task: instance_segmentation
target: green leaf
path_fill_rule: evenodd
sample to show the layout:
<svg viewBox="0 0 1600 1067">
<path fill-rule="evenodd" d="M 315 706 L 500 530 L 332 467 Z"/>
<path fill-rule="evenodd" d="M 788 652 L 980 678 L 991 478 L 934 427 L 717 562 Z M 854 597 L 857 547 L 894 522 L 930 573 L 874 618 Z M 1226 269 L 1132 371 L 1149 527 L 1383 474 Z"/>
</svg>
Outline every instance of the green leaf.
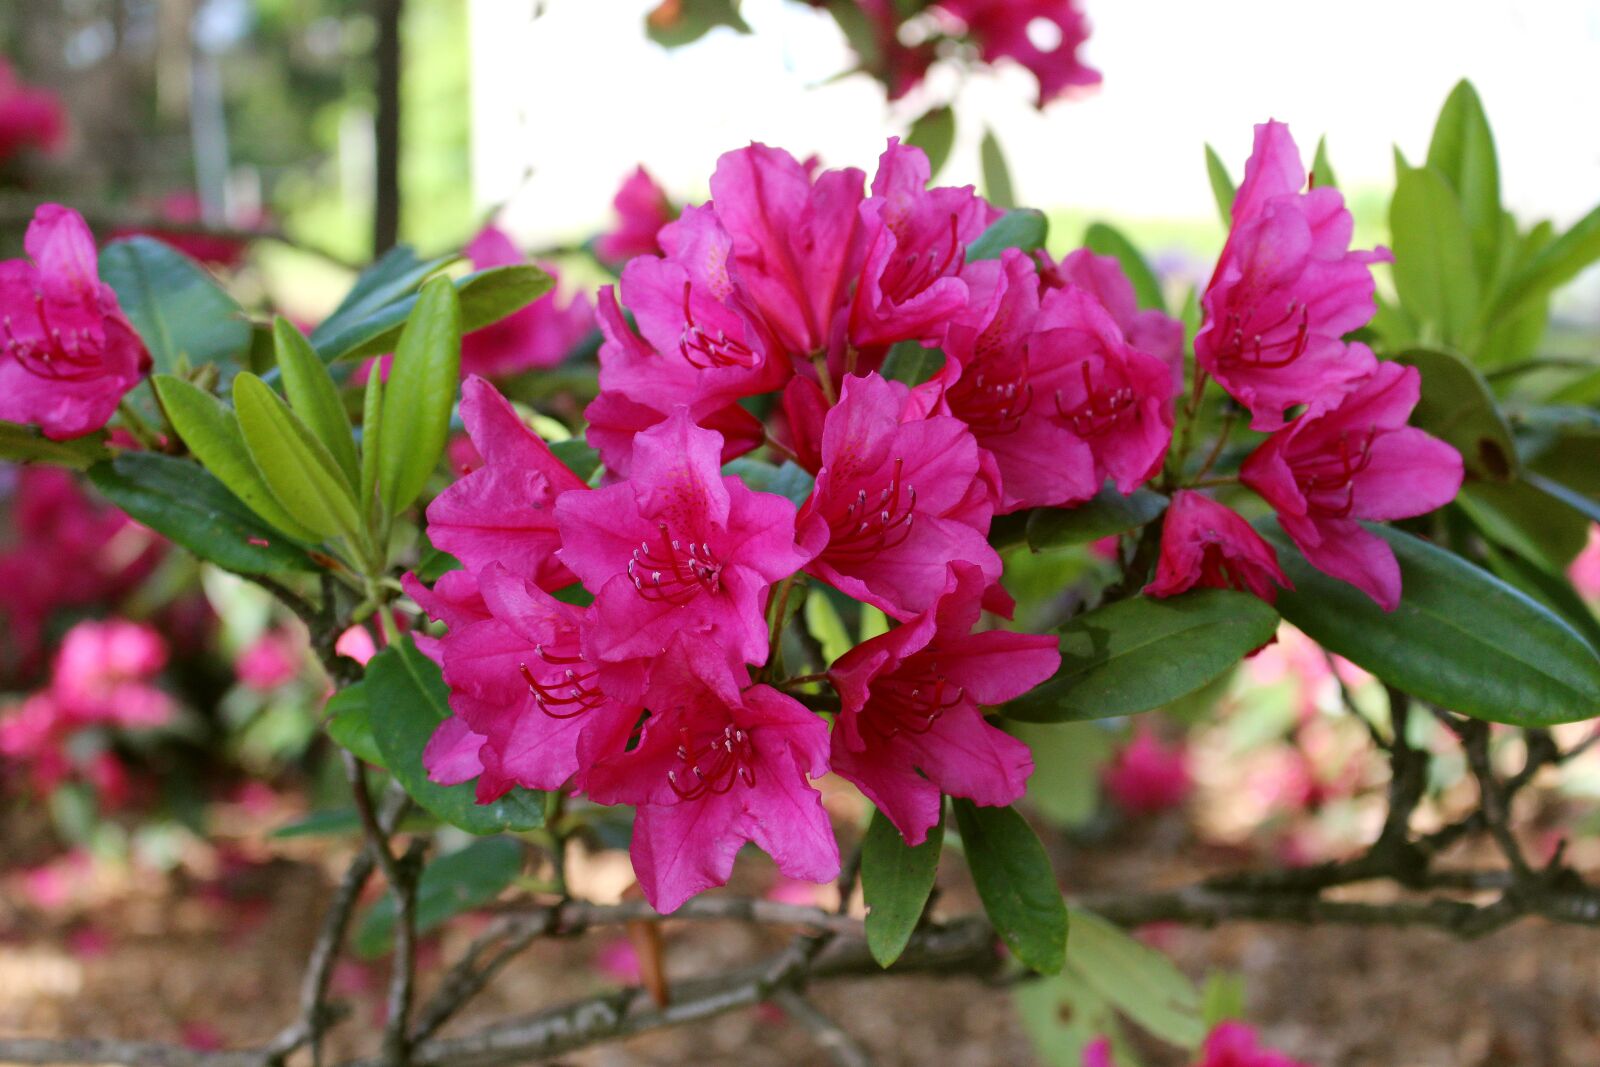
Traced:
<svg viewBox="0 0 1600 1067">
<path fill-rule="evenodd" d="M 906 139 L 907 144 L 921 149 L 928 157 L 931 175 L 937 176 L 949 156 L 955 138 L 955 117 L 952 109 L 946 105 L 928 110 L 914 121 Z"/>
<path fill-rule="evenodd" d="M 339 808 L 312 812 L 305 817 L 271 830 L 267 836 L 271 839 L 284 839 L 304 837 L 346 835 L 361 832 L 360 817 L 354 808 Z"/>
<path fill-rule="evenodd" d="M 448 255 L 421 261 L 410 246 L 398 245 L 362 272 L 339 305 L 318 326 L 311 335 L 312 345 L 324 353 L 333 340 L 380 310 L 414 293 L 426 278 L 458 261 L 460 256 Z"/>
<path fill-rule="evenodd" d="M 1398 609 L 1386 613 L 1357 588 L 1311 568 L 1271 519 L 1261 524 L 1262 533 L 1278 545 L 1281 566 L 1297 588 L 1279 592 L 1278 607 L 1283 616 L 1319 644 L 1421 700 L 1486 720 L 1536 728 L 1593 717 L 1600 706 L 1600 657 L 1571 626 L 1525 594 L 1449 552 L 1400 531 L 1380 526 L 1365 527 L 1395 550 L 1404 588 Z"/>
<path fill-rule="evenodd" d="M 35 427 L 0 421 L 0 460 L 28 463 L 41 463 L 78 470 L 85 470 L 97 463 L 110 458 L 111 453 L 105 446 L 106 434 L 99 432 L 65 441 L 54 441 L 46 437 Z"/>
<path fill-rule="evenodd" d="M 1470 237 L 1458 198 L 1443 177 L 1430 166 L 1403 171 L 1398 178 L 1389 213 L 1394 257 L 1392 268 L 1396 289 L 1405 310 L 1432 332 L 1430 336 L 1446 344 L 1471 351 L 1472 329 L 1478 311 L 1479 281 L 1474 270 Z"/>
<path fill-rule="evenodd" d="M 1513 318 L 1578 275 L 1581 271 L 1600 258 L 1600 207 L 1597 207 L 1562 235 L 1542 248 L 1523 266 L 1515 272 L 1503 289 L 1497 301 L 1491 319 Z"/>
<path fill-rule="evenodd" d="M 1541 564 L 1529 561 L 1515 552 L 1499 548 L 1492 544 L 1485 544 L 1485 554 L 1491 571 L 1506 582 L 1542 604 L 1571 625 L 1596 649 L 1600 651 L 1600 622 L 1593 611 L 1578 595 L 1564 573 L 1551 571 Z"/>
<path fill-rule="evenodd" d="M 1208 1030 L 1225 1021 L 1243 1018 L 1246 1009 L 1244 977 L 1236 972 L 1212 971 L 1207 977 L 1201 995 L 1201 1018 Z"/>
<path fill-rule="evenodd" d="M 1205 151 L 1207 174 L 1222 224 L 1227 227 L 1232 225 L 1232 208 L 1236 195 L 1236 189 L 1232 179 L 1225 165 L 1213 148 L 1207 143 Z"/>
<path fill-rule="evenodd" d="M 981 166 L 985 198 L 993 205 L 1003 210 L 1010 210 L 1017 206 L 1010 173 L 1002 148 L 993 130 L 986 129 L 980 148 Z"/>
<path fill-rule="evenodd" d="M 355 683 L 339 691 L 329 700 L 324 712 L 327 732 L 334 741 L 368 764 L 388 769 L 374 736 L 365 683 Z"/>
<path fill-rule="evenodd" d="M 993 223 L 967 247 L 967 263 L 999 258 L 1006 248 L 1016 248 L 1025 253 L 1031 254 L 1044 246 L 1048 232 L 1048 223 L 1043 213 L 1035 209 L 1013 209 Z"/>
<path fill-rule="evenodd" d="M 891 348 L 880 369 L 880 373 L 886 380 L 903 382 L 908 385 L 918 385 L 927 382 L 945 365 L 946 357 L 942 349 L 925 347 L 914 340 L 896 342 Z"/>
<path fill-rule="evenodd" d="M 1067 966 L 1060 974 L 1044 979 L 1018 983 L 1011 993 L 1024 1029 L 1034 1044 L 1041 1064 L 1051 1067 L 1084 1067 L 1084 1050 L 1093 1042 L 1104 1037 L 1112 1039 L 1114 1064 L 1139 1067 L 1120 1038 L 1119 1023 L 1113 1010 L 1073 967 Z"/>
<path fill-rule="evenodd" d="M 1567 504 L 1525 480 L 1507 483 L 1466 482 L 1455 501 L 1487 538 L 1557 573 L 1563 572 L 1583 549 L 1587 541 L 1590 520 Z"/>
<path fill-rule="evenodd" d="M 487 269 L 464 276 L 453 283 L 460 297 L 462 332 L 468 333 L 499 321 L 549 292 L 554 283 L 544 271 L 529 263 Z M 419 299 L 415 293 L 386 304 L 364 317 L 313 343 L 324 362 L 361 359 L 393 352 L 404 328 Z"/>
<path fill-rule="evenodd" d="M 493 837 L 471 842 L 460 850 L 440 857 L 424 869 L 417 883 L 414 912 L 416 931 L 420 934 L 433 930 L 454 916 L 490 904 L 521 874 L 524 857 L 523 846 L 511 837 Z M 394 898 L 392 892 L 373 905 L 362 918 L 354 938 L 355 952 L 366 958 L 377 957 L 389 949 L 393 940 L 396 915 Z"/>
<path fill-rule="evenodd" d="M 149 350 L 156 372 L 177 372 L 186 367 L 233 360 L 248 350 L 252 332 L 241 308 L 201 266 L 157 239 L 139 236 L 111 242 L 101 252 L 98 265 L 103 280 L 117 293 L 118 302 Z"/>
<path fill-rule="evenodd" d="M 587 482 L 599 471 L 601 464 L 599 453 L 581 438 L 572 438 L 565 441 L 555 442 L 550 445 L 552 453 L 581 479 Z"/>
<path fill-rule="evenodd" d="M 1026 541 L 1034 551 L 1088 543 L 1142 527 L 1159 517 L 1169 504 L 1166 496 L 1151 490 L 1139 489 L 1125 497 L 1108 483 L 1095 497 L 1075 507 L 1034 509 L 1029 515 L 1026 527 Z"/>
<path fill-rule="evenodd" d="M 1478 370 L 1448 351 L 1420 348 L 1407 350 L 1396 357 L 1397 361 L 1417 368 L 1421 374 L 1421 398 L 1410 422 L 1457 448 L 1468 471 L 1480 479 L 1507 481 L 1516 475 L 1519 463 L 1510 430 L 1493 392 Z"/>
<path fill-rule="evenodd" d="M 374 372 L 369 375 L 365 388 L 363 400 L 362 441 L 359 478 L 358 503 L 363 512 L 371 511 L 377 504 L 376 489 L 378 483 L 383 403 L 385 388 L 384 375 Z"/>
<path fill-rule="evenodd" d="M 825 662 L 830 664 L 851 649 L 855 643 L 826 589 L 813 589 L 812 594 L 806 597 L 803 607 L 803 614 L 808 632 L 818 641 Z"/>
<path fill-rule="evenodd" d="M 1479 277 L 1487 282 L 1496 264 L 1501 230 L 1501 212 L 1498 167 L 1493 136 L 1479 97 L 1470 81 L 1462 80 L 1453 89 L 1440 112 L 1426 158 L 1427 166 L 1441 175 L 1456 195 L 1469 235 Z"/>
<path fill-rule="evenodd" d="M 1090 225 L 1085 232 L 1084 244 L 1095 253 L 1115 257 L 1133 286 L 1140 308 L 1165 311 L 1165 304 L 1159 281 L 1140 252 L 1121 232 L 1108 225 L 1096 222 Z"/>
<path fill-rule="evenodd" d="M 798 507 L 810 496 L 815 481 L 810 474 L 793 461 L 787 460 L 780 466 L 749 457 L 740 457 L 724 465 L 722 473 L 739 477 L 754 491 L 771 493 L 788 499 Z"/>
<path fill-rule="evenodd" d="M 1008 722 L 1005 730 L 1028 745 L 1033 754 L 1034 770 L 1027 783 L 1027 801 L 1052 824 L 1071 828 L 1084 825 L 1095 815 L 1100 803 L 1100 769 L 1110 761 L 1114 753 L 1117 732 L 1094 722 L 1043 724 Z"/>
<path fill-rule="evenodd" d="M 316 571 L 316 566 L 301 548 L 257 517 L 213 476 L 194 463 L 154 453 L 125 453 L 90 469 L 89 476 L 99 491 L 133 518 L 201 557 L 233 572 L 250 575 L 273 575 L 296 571 Z"/>
<path fill-rule="evenodd" d="M 739 13 L 737 0 L 675 0 L 671 3 L 661 3 L 646 16 L 646 27 L 649 38 L 664 47 L 674 48 L 691 43 L 718 26 L 727 26 L 742 34 L 752 32 Z"/>
<path fill-rule="evenodd" d="M 1529 471 L 1525 479 L 1529 484 L 1548 496 L 1559 501 L 1572 511 L 1587 518 L 1591 522 L 1600 523 L 1600 502 L 1544 474 Z"/>
<path fill-rule="evenodd" d="M 1337 188 L 1338 183 L 1328 155 L 1326 135 L 1319 139 L 1309 178 L 1310 186 L 1317 187 Z"/>
<path fill-rule="evenodd" d="M 908 846 L 898 831 L 881 811 L 875 812 L 863 842 L 860 877 L 867 910 L 865 930 L 869 951 L 881 967 L 889 967 L 900 957 L 919 922 L 934 885 L 943 845 L 944 823 L 942 809 L 940 818 L 920 846 Z"/>
<path fill-rule="evenodd" d="M 383 400 L 387 416 L 380 427 L 379 494 L 387 515 L 398 515 L 418 497 L 443 454 L 460 374 L 462 323 L 460 303 L 453 285 L 443 278 L 428 282 L 398 344 Z"/>
<path fill-rule="evenodd" d="M 423 750 L 440 723 L 448 716 L 447 689 L 437 666 L 418 651 L 409 637 L 380 651 L 368 664 L 365 683 L 373 733 L 385 763 L 410 796 L 426 809 L 451 824 L 478 835 L 534 829 L 543 825 L 543 795 L 517 787 L 489 805 L 477 805 L 473 782 L 446 787 L 428 780 L 422 760 Z"/>
<path fill-rule="evenodd" d="M 1132 1021 L 1162 1040 L 1191 1050 L 1199 1046 L 1207 1030 L 1200 1016 L 1200 999 L 1195 987 L 1164 954 L 1138 941 L 1094 913 L 1074 907 L 1069 910 L 1072 934 L 1067 956 L 1075 972 Z"/>
<path fill-rule="evenodd" d="M 1082 614 L 1062 627 L 1062 665 L 1055 678 L 1002 708 L 1006 717 L 1031 722 L 1079 721 L 1132 714 L 1159 708 L 1205 685 L 1273 637 L 1279 617 L 1271 606 L 1250 595 L 1230 590 L 1200 589 L 1168 600 L 1137 596 Z"/>
<path fill-rule="evenodd" d="M 157 375 L 151 381 L 167 418 L 191 453 L 235 496 L 267 523 L 296 539 L 312 543 L 322 539 L 320 534 L 308 528 L 279 503 L 251 458 L 236 416 L 222 401 L 187 381 L 168 375 Z"/>
<path fill-rule="evenodd" d="M 296 326 L 280 316 L 273 322 L 276 359 L 285 393 L 293 410 L 312 433 L 327 449 L 352 487 L 361 483 L 361 473 L 354 445 L 351 423 L 338 389 L 318 355 Z M 382 377 L 375 373 L 371 377 Z"/>
<path fill-rule="evenodd" d="M 1068 932 L 1068 914 L 1047 855 L 1037 836 L 1022 816 L 1010 807 L 979 807 L 964 798 L 953 798 L 952 802 L 965 854 L 987 916 L 1012 952 L 1025 965 L 1042 974 L 1060 973 L 1065 961 Z"/>
<path fill-rule="evenodd" d="M 353 490 L 331 455 L 284 403 L 261 379 L 247 372 L 237 375 L 233 389 L 234 404 L 243 437 L 251 459 L 279 504 L 301 524 L 323 538 L 342 536 L 355 538 L 362 524 L 356 510 Z"/>
</svg>

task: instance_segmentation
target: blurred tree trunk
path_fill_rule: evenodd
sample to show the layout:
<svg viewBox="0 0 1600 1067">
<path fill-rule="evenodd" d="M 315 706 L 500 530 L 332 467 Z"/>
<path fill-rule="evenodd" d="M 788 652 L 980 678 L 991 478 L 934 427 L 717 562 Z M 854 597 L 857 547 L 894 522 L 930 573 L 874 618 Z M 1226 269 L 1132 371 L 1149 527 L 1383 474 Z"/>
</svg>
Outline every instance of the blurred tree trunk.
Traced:
<svg viewBox="0 0 1600 1067">
<path fill-rule="evenodd" d="M 404 0 L 374 0 L 378 34 L 376 50 L 375 187 L 373 233 L 373 255 L 381 255 L 397 243 L 401 216 L 400 176 L 401 88 L 401 29 Z"/>
</svg>

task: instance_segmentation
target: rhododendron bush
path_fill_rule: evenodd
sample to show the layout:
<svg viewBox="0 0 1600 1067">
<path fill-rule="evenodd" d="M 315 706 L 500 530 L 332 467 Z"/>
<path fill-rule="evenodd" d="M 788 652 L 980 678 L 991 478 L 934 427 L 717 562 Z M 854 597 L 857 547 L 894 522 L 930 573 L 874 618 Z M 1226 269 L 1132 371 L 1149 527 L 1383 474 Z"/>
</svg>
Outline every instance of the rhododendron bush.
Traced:
<svg viewBox="0 0 1600 1067">
<path fill-rule="evenodd" d="M 1593 454 L 1597 368 L 1540 354 L 1551 294 L 1600 255 L 1600 214 L 1564 230 L 1523 223 L 1501 208 L 1493 140 L 1468 84 L 1451 93 L 1424 158 L 1399 158 L 1385 244 L 1362 242 L 1324 154 L 1264 115 L 1240 170 L 1209 156 L 1220 217 L 1208 280 L 1184 293 L 1111 226 L 1052 233 L 1043 213 L 943 183 L 935 113 L 872 160 L 820 159 L 754 142 L 707 162 L 707 200 L 676 202 L 640 167 L 578 273 L 610 270 L 610 282 L 576 294 L 493 224 L 441 256 L 397 246 L 359 274 L 333 313 L 306 329 L 156 236 L 97 239 L 73 206 L 39 203 L 21 257 L 0 264 L 0 453 L 9 459 L 7 547 L 0 554 L 8 701 L 0 717 L 6 791 L 153 814 L 176 755 L 223 736 L 211 773 L 234 778 L 337 751 L 349 790 L 286 834 L 363 833 L 306 978 L 304 1012 L 259 1058 L 277 1064 L 334 1026 L 328 970 L 346 938 L 395 958 L 381 1054 L 395 1065 L 533 1060 L 667 1023 L 767 1001 L 806 1019 L 806 983 L 882 969 L 1019 976 L 1018 1007 L 1050 1063 L 1133 1064 L 1151 1037 L 1206 1066 L 1293 1064 L 1244 1023 L 1242 994 L 1220 975 L 1202 990 L 1127 927 L 1240 919 L 1427 924 L 1476 935 L 1523 916 L 1594 923 L 1600 897 L 1556 852 L 1535 856 L 1508 820 L 1514 793 L 1580 750 L 1568 726 L 1600 714 L 1600 634 L 1586 537 L 1600 510 Z M 1240 720 L 1271 692 L 1274 748 L 1238 743 L 1224 762 L 1240 796 L 1308 818 L 1281 830 L 1275 865 L 1190 887 L 1068 895 L 1031 821 L 1083 829 L 1103 793 L 1125 825 L 1187 803 L 1199 784 L 1178 723 Z M 1037 79 L 1040 106 L 1100 77 L 1075 57 L 1089 25 L 1071 2 L 827 3 L 889 95 L 903 96 L 935 62 L 1020 63 Z M 435 1034 L 511 955 L 536 938 L 626 921 L 639 959 L 623 970 L 649 992 L 588 1002 L 457 1038 Z M 668 984 L 656 922 L 665 916 L 788 924 L 800 931 L 786 951 L 748 972 Z M 502 913 L 427 1001 L 414 996 L 419 936 L 499 900 Z M 568 861 L 625 848 L 637 888 L 606 904 L 579 898 Z M 721 892 L 766 865 L 794 884 L 836 885 L 837 910 Z M 650 25 L 669 41 L 738 16 L 735 5 L 661 4 Z M 1411 817 L 1458 782 L 1476 783 L 1480 805 L 1448 824 Z M 1499 851 L 1494 872 L 1452 869 L 1446 846 L 1486 831 Z M 1342 839 L 1310 815 L 1383 798 L 1387 812 Z M 978 910 L 953 916 L 934 888 L 966 871 Z M 195 589 L 198 563 L 207 600 L 137 598 L 157 578 Z M 1387 879 L 1405 896 L 1332 900 L 1333 888 Z M 236 665 L 227 683 L 186 677 L 220 648 Z M 362 889 L 378 872 L 389 894 L 353 919 Z M 0 1045 L 0 1060 L 73 1057 Z"/>
</svg>

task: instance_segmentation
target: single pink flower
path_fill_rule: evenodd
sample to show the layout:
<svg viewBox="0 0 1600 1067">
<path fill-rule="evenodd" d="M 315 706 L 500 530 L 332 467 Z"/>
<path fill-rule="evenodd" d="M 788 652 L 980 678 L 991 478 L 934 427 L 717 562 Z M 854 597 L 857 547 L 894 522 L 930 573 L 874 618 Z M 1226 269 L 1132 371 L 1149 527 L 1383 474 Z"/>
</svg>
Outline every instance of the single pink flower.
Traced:
<svg viewBox="0 0 1600 1067">
<path fill-rule="evenodd" d="M 1233 226 L 1202 300 L 1205 320 L 1195 339 L 1196 361 L 1252 414 L 1251 428 L 1270 432 L 1284 426 L 1287 411 L 1303 406 L 1310 416 L 1330 409 L 1374 370 L 1374 356 L 1364 345 L 1345 345 L 1342 336 L 1368 323 L 1375 312 L 1372 263 L 1392 260 L 1388 250 L 1350 251 L 1353 220 L 1336 188 L 1327 187 L 1301 192 L 1307 178 L 1286 125 L 1270 122 L 1255 127 L 1255 146 L 1232 208 Z"/>
<path fill-rule="evenodd" d="M 979 567 L 986 587 L 998 583 L 1003 565 L 987 539 L 999 477 L 961 420 L 946 415 L 920 419 L 911 409 L 910 389 L 874 375 L 845 378 L 839 403 L 828 412 L 823 428 L 822 467 L 799 519 L 802 539 L 821 551 L 806 569 L 851 597 L 875 605 L 897 619 L 907 619 L 928 609 L 946 588 L 946 563 L 959 559 Z"/>
<path fill-rule="evenodd" d="M 871 194 L 860 211 L 868 248 L 850 313 L 849 340 L 858 349 L 884 348 L 900 340 L 938 341 L 947 320 L 967 303 L 967 287 L 960 277 L 968 245 L 1000 214 L 975 194 L 971 186 L 926 188 L 932 174 L 925 152 L 891 137 L 873 179 Z"/>
<path fill-rule="evenodd" d="M 797 572 L 810 558 L 795 543 L 795 506 L 781 496 L 751 491 L 739 478 L 721 475 L 721 436 L 694 425 L 685 409 L 680 408 L 665 422 L 638 435 L 628 481 L 589 492 L 563 494 L 555 501 L 561 560 L 595 596 L 593 625 L 583 640 L 586 658 L 611 663 L 658 655 L 678 632 L 718 647 L 738 661 L 761 665 L 768 656 L 768 634 L 765 612 L 770 585 Z"/>
<path fill-rule="evenodd" d="M 165 667 L 167 655 L 166 643 L 153 628 L 126 620 L 114 619 L 102 622 L 88 621 L 79 623 L 66 633 L 53 665 L 52 692 L 66 714 L 79 723 L 102 722 L 133 728 L 156 726 L 167 722 L 175 708 L 171 697 L 147 683 Z"/>
<path fill-rule="evenodd" d="M 1114 802 L 1125 811 L 1134 814 L 1151 814 L 1182 806 L 1192 788 L 1187 755 L 1182 745 L 1167 746 L 1148 728 L 1140 726 L 1102 774 L 1103 784 Z"/>
<path fill-rule="evenodd" d="M 639 986 L 642 974 L 639 955 L 630 937 L 623 936 L 607 940 L 596 952 L 593 959 L 594 967 L 599 973 L 611 981 L 624 986 Z"/>
<path fill-rule="evenodd" d="M 986 722 L 980 707 L 998 705 L 1019 696 L 1053 675 L 1061 662 L 1056 637 L 995 630 L 971 633 L 981 614 L 980 601 L 987 579 L 976 566 L 955 561 L 940 596 L 927 611 L 842 655 L 827 671 L 842 704 L 832 737 L 832 770 L 853 783 L 892 821 L 910 845 L 920 844 L 938 819 L 943 795 L 961 796 L 985 806 L 1007 805 L 1021 797 L 1034 763 L 1026 745 Z"/>
<path fill-rule="evenodd" d="M 510 403 L 484 379 L 474 376 L 463 382 L 461 410 L 469 435 L 485 463 L 444 490 L 427 508 L 428 532 L 432 543 L 476 572 L 494 561 L 550 590 L 571 584 L 572 576 L 554 555 L 560 543 L 556 530 L 554 503 L 568 491 L 586 489 L 586 484 L 554 456 L 547 445 L 525 424 Z"/>
<path fill-rule="evenodd" d="M 828 770 L 828 734 L 825 722 L 791 698 L 765 685 L 750 685 L 744 667 L 735 667 L 715 644 L 684 633 L 656 662 L 647 702 L 651 712 L 636 747 L 590 768 L 587 780 L 589 794 L 600 803 L 633 803 L 637 810 L 630 853 L 644 896 L 658 912 L 671 912 L 696 893 L 727 882 L 740 847 L 748 840 L 767 852 L 786 876 L 812 882 L 828 881 L 838 876 L 839 852 L 820 795 L 807 779 L 821 777 Z"/>
<path fill-rule="evenodd" d="M 305 642 L 299 635 L 288 631 L 279 630 L 263 634 L 240 654 L 235 663 L 235 674 L 242 685 L 261 692 L 271 691 L 294 680 L 298 675 L 305 649 Z"/>
<path fill-rule="evenodd" d="M 1069 254 L 1059 263 L 1052 262 L 1047 251 L 1035 252 L 1042 287 L 1052 289 L 1073 285 L 1091 292 L 1112 317 L 1132 347 L 1155 357 L 1167 365 L 1173 376 L 1173 394 L 1182 392 L 1184 377 L 1184 329 L 1182 323 L 1157 309 L 1139 310 L 1134 287 L 1114 257 L 1098 255 L 1084 247 Z"/>
<path fill-rule="evenodd" d="M 1197 1067 L 1309 1067 L 1281 1053 L 1261 1047 L 1255 1029 L 1241 1022 L 1225 1021 L 1216 1025 L 1207 1037 L 1202 1049 L 1202 1057 Z"/>
<path fill-rule="evenodd" d="M 564 361 L 595 326 L 594 310 L 584 295 L 571 296 L 565 303 L 558 303 L 558 288 L 554 288 L 531 304 L 494 323 L 467 334 L 462 341 L 461 368 L 464 375 L 503 376 L 556 365 Z M 491 225 L 484 228 L 464 250 L 476 270 L 525 264 L 527 260 L 506 233 Z M 549 264 L 538 265 L 559 285 L 559 273 Z"/>
<path fill-rule="evenodd" d="M 1042 107 L 1060 96 L 1101 83 L 1101 73 L 1079 60 L 1078 52 L 1090 35 L 1090 27 L 1076 0 L 938 0 L 938 6 L 964 23 L 965 32 L 977 43 L 984 62 L 1012 59 L 1031 71 L 1039 82 L 1038 106 Z"/>
<path fill-rule="evenodd" d="M 123 395 L 136 386 L 151 364 L 147 351 L 120 308 L 115 293 L 99 280 L 95 241 L 81 215 L 57 204 L 40 205 L 26 233 L 25 248 L 32 261 L 17 259 L 0 263 L 0 418 L 39 426 L 46 436 L 58 441 L 98 430 L 110 419 Z"/>
<path fill-rule="evenodd" d="M 1166 512 L 1156 577 L 1143 589 L 1146 595 L 1169 598 L 1194 588 L 1230 588 L 1249 592 L 1271 604 L 1276 600 L 1277 586 L 1292 589 L 1293 585 L 1278 566 L 1276 551 L 1235 511 L 1193 490 L 1181 490 L 1174 495 Z"/>
<path fill-rule="evenodd" d="M 1081 1067 L 1116 1067 L 1109 1038 L 1098 1037 L 1084 1047 L 1081 1059 Z"/>
<path fill-rule="evenodd" d="M 1266 440 L 1242 464 L 1241 479 L 1277 510 L 1282 527 L 1314 567 L 1357 586 L 1388 612 L 1399 604 L 1401 578 L 1393 552 L 1381 538 L 1363 528 L 1357 520 L 1385 521 L 1422 515 L 1454 500 L 1463 479 L 1462 459 L 1456 449 L 1405 423 L 1420 398 L 1420 374 L 1416 369 L 1385 361 L 1335 408 L 1319 415 L 1304 415 Z"/>
<path fill-rule="evenodd" d="M 66 113 L 59 97 L 46 89 L 24 85 L 7 62 L 0 58 L 0 164 L 4 164 L 25 148 L 38 148 L 53 151 L 60 147 L 66 131 Z"/>
<path fill-rule="evenodd" d="M 1568 571 L 1568 575 L 1579 595 L 1588 600 L 1600 600 L 1600 524 L 1591 524 L 1586 546 L 1574 560 Z"/>
<path fill-rule="evenodd" d="M 377 646 L 370 630 L 362 624 L 354 624 L 346 629 L 335 642 L 335 651 L 337 655 L 351 659 L 364 666 L 377 653 Z"/>
<path fill-rule="evenodd" d="M 643 166 L 638 166 L 623 182 L 612 202 L 618 222 L 612 229 L 598 238 L 595 243 L 596 254 L 606 262 L 619 264 L 641 255 L 654 255 L 661 251 L 657 236 L 661 228 L 671 222 L 676 216 L 676 211 L 661 187 Z"/>
</svg>

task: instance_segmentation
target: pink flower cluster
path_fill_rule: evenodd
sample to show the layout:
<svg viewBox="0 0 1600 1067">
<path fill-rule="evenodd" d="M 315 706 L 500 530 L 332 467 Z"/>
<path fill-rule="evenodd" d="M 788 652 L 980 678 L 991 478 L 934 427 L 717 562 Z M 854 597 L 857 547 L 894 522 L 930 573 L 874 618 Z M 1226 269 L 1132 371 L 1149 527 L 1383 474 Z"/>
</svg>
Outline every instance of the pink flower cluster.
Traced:
<svg viewBox="0 0 1600 1067">
<path fill-rule="evenodd" d="M 1225 1021 L 1216 1025 L 1207 1036 L 1194 1067 L 1308 1067 L 1284 1054 L 1262 1047 L 1255 1029 L 1238 1021 Z M 1109 1040 L 1100 1037 L 1083 1050 L 1083 1067 L 1116 1067 Z"/>
<path fill-rule="evenodd" d="M 66 123 L 65 111 L 58 97 L 48 90 L 23 84 L 6 61 L 0 58 L 0 164 L 4 164 L 28 147 L 52 151 L 59 147 L 65 135 Z"/>
<path fill-rule="evenodd" d="M 104 746 L 83 746 L 75 741 L 81 734 L 109 729 L 141 729 L 164 725 L 174 712 L 172 698 L 151 683 L 167 662 L 166 642 L 151 627 L 124 620 L 80 622 L 67 633 L 56 656 L 48 686 L 0 715 L 0 758 L 24 768 L 34 789 L 44 794 L 63 782 L 79 777 L 95 785 L 105 806 L 114 807 L 128 796 L 126 773 L 116 755 Z"/>
<path fill-rule="evenodd" d="M 1401 579 L 1393 551 L 1359 522 L 1403 519 L 1437 509 L 1455 498 L 1463 477 L 1462 459 L 1453 448 L 1406 423 L 1420 396 L 1420 374 L 1413 368 L 1378 361 L 1364 344 L 1343 338 L 1370 321 L 1375 312 L 1370 264 L 1391 258 L 1386 250 L 1350 251 L 1353 221 L 1337 189 L 1306 188 L 1307 176 L 1286 125 L 1272 121 L 1256 127 L 1254 149 L 1233 204 L 1233 226 L 1201 303 L 1206 320 L 1195 339 L 1198 393 L 1208 375 L 1251 414 L 1251 428 L 1271 434 L 1244 462 L 1240 480 L 1274 507 L 1283 529 L 1313 567 L 1355 585 L 1388 611 L 1399 603 Z M 1194 492 L 1182 492 L 1173 501 L 1165 523 L 1159 574 L 1146 592 L 1167 597 L 1198 585 L 1244 589 L 1271 601 L 1278 585 L 1289 587 L 1272 548 L 1231 510 Z"/>
</svg>

